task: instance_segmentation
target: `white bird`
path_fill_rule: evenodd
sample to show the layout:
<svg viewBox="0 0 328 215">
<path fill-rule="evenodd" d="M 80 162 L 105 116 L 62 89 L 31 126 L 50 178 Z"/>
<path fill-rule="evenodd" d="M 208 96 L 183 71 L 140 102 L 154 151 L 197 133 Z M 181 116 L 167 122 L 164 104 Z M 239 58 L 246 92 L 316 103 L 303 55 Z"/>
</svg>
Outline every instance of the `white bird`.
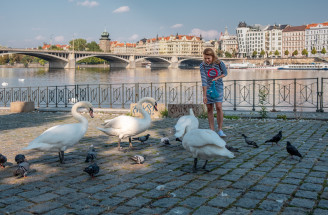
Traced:
<svg viewBox="0 0 328 215">
<path fill-rule="evenodd" d="M 195 116 L 192 109 L 190 107 L 190 115 L 182 116 L 179 119 L 174 128 L 175 128 L 175 136 L 177 139 L 181 139 L 189 130 L 196 129 L 199 127 L 199 122 L 197 118 Z"/>
<path fill-rule="evenodd" d="M 129 148 L 132 148 L 131 137 L 139 134 L 145 131 L 150 127 L 151 123 L 151 118 L 149 114 L 142 108 L 142 103 L 146 102 L 150 103 L 154 108 L 157 112 L 157 105 L 156 100 L 150 97 L 144 97 L 137 103 L 136 107 L 141 114 L 142 114 L 143 118 L 139 118 L 130 116 L 122 115 L 117 117 L 113 119 L 105 120 L 105 123 L 103 124 L 103 128 L 96 127 L 98 128 L 97 129 L 105 133 L 110 136 L 116 136 L 119 138 L 118 143 L 118 149 L 121 150 L 120 144 L 121 140 L 125 138 L 129 138 Z"/>
<path fill-rule="evenodd" d="M 232 158 L 234 157 L 234 154 L 225 147 L 226 143 L 215 131 L 208 129 L 192 129 L 187 132 L 182 140 L 182 144 L 185 149 L 190 152 L 194 158 L 193 172 L 197 172 L 197 164 L 198 158 L 207 160 L 202 168 L 206 171 L 206 167 L 208 160 L 212 158 L 216 158 L 222 156 Z"/>
<path fill-rule="evenodd" d="M 18 79 L 19 82 L 24 82 L 25 79 Z"/>
<path fill-rule="evenodd" d="M 2 86 L 8 86 L 8 83 L 6 82 L 2 82 Z"/>
<path fill-rule="evenodd" d="M 136 155 L 129 158 L 130 159 L 136 163 L 139 164 L 143 164 L 143 163 L 145 159 L 143 156 L 139 155 Z"/>
<path fill-rule="evenodd" d="M 58 151 L 59 155 L 60 163 L 64 163 L 64 151 L 68 148 L 74 145 L 79 142 L 86 132 L 88 127 L 88 120 L 79 113 L 77 112 L 78 108 L 82 108 L 83 107 L 88 109 L 91 117 L 93 118 L 93 111 L 92 104 L 86 101 L 82 101 L 77 103 L 72 107 L 71 112 L 74 118 L 79 121 L 79 123 L 58 125 L 48 129 L 39 136 L 29 143 L 27 147 L 22 149 L 28 150 L 31 149 L 37 149 L 43 151 Z"/>
</svg>

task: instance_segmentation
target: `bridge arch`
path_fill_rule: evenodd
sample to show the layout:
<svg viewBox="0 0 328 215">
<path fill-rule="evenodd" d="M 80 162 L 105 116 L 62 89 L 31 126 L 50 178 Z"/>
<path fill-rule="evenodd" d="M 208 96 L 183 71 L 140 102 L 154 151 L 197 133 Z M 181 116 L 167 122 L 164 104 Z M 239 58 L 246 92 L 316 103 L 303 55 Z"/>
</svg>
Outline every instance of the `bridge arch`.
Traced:
<svg viewBox="0 0 328 215">
<path fill-rule="evenodd" d="M 110 55 L 104 55 L 96 54 L 94 55 L 86 55 L 81 57 L 77 57 L 76 60 L 76 62 L 92 57 L 95 57 L 108 61 L 112 68 L 113 67 L 125 67 L 129 64 L 129 60 L 118 56 Z"/>
</svg>

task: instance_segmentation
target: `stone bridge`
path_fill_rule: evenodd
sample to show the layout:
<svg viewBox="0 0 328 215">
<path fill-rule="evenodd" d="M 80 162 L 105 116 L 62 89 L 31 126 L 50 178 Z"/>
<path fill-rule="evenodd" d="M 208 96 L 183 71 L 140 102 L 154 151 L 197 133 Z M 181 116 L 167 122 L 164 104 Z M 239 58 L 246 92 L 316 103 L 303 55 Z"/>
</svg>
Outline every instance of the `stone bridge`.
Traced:
<svg viewBox="0 0 328 215">
<path fill-rule="evenodd" d="M 135 68 L 137 62 L 145 60 L 152 62 L 152 66 L 176 68 L 183 62 L 191 61 L 199 61 L 199 64 L 202 60 L 202 57 L 198 56 L 183 56 L 161 55 L 152 55 L 130 54 L 117 54 L 101 52 L 75 51 L 42 50 L 24 49 L 20 49 L 0 48 L 0 55 L 13 54 L 22 54 L 37 57 L 45 60 L 49 62 L 49 68 L 75 68 L 78 61 L 88 58 L 92 57 L 96 57 L 105 60 L 109 62 L 111 67 L 118 67 Z"/>
</svg>

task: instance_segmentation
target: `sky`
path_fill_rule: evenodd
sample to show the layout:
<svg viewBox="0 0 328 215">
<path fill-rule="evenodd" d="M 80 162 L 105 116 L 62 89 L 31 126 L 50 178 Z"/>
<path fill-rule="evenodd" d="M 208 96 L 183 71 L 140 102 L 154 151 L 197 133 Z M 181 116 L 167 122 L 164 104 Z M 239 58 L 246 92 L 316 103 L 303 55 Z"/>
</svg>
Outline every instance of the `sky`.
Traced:
<svg viewBox="0 0 328 215">
<path fill-rule="evenodd" d="M 244 21 L 249 25 L 259 24 L 263 25 L 284 24 L 295 26 L 313 23 L 320 23 L 328 21 L 328 0 L 224 0 L 103 0 L 0 0 L 0 46 L 16 48 L 31 48 L 46 44 L 67 44 L 74 38 L 82 38 L 90 42 L 95 40 L 98 44 L 101 33 L 105 30 L 109 31 L 111 41 L 134 42 L 144 38 L 152 38 L 179 34 L 201 36 L 206 40 L 217 39 L 227 26 L 229 34 L 234 34 L 239 22 Z"/>
</svg>

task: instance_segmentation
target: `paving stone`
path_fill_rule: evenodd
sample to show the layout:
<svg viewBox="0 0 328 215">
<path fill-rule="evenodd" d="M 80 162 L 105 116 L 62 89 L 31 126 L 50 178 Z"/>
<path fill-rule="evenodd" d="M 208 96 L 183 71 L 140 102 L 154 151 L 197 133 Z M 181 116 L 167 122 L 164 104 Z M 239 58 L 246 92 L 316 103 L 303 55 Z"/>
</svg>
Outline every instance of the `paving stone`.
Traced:
<svg viewBox="0 0 328 215">
<path fill-rule="evenodd" d="M 251 190 L 256 191 L 269 192 L 273 192 L 271 191 L 275 188 L 272 186 L 258 184 L 251 188 Z"/>
<path fill-rule="evenodd" d="M 290 177 L 283 179 L 281 182 L 285 184 L 289 184 L 298 185 L 302 182 L 302 179 L 292 178 L 288 178 Z"/>
<path fill-rule="evenodd" d="M 137 210 L 139 208 L 134 207 L 124 206 L 121 206 L 117 207 L 114 211 L 114 213 L 123 214 L 129 214 L 133 211 Z"/>
<path fill-rule="evenodd" d="M 298 190 L 295 195 L 297 197 L 305 198 L 309 199 L 313 199 L 316 200 L 318 196 L 318 193 L 316 192 L 302 190 Z"/>
<path fill-rule="evenodd" d="M 149 199 L 141 197 L 136 197 L 134 198 L 133 198 L 129 201 L 126 203 L 125 204 L 125 205 L 135 207 L 140 207 L 150 202 L 152 200 L 150 199 Z"/>
<path fill-rule="evenodd" d="M 313 200 L 308 199 L 294 198 L 290 203 L 290 205 L 303 208 L 307 208 L 311 209 L 315 204 L 315 201 Z"/>
<path fill-rule="evenodd" d="M 252 199 L 256 199 L 260 200 L 264 198 L 267 194 L 268 193 L 262 192 L 253 191 L 249 191 L 242 197 Z"/>
<path fill-rule="evenodd" d="M 172 208 L 168 213 L 165 214 L 168 215 L 174 215 L 178 214 L 185 215 L 190 214 L 191 210 L 183 207 L 174 207 L 176 208 Z"/>
<path fill-rule="evenodd" d="M 288 194 L 292 194 L 296 189 L 297 187 L 296 185 L 284 184 L 279 184 L 274 191 L 276 193 Z"/>
<path fill-rule="evenodd" d="M 43 214 L 46 215 L 53 215 L 64 214 L 68 214 L 74 211 L 70 210 L 72 209 L 68 209 L 64 207 L 61 207 L 53 210 L 51 210 L 48 212 Z"/>
<path fill-rule="evenodd" d="M 124 197 L 128 198 L 128 197 L 130 198 L 135 196 L 139 194 L 145 192 L 141 190 L 131 189 L 129 190 L 127 190 L 123 192 L 117 194 L 117 196 Z"/>
<path fill-rule="evenodd" d="M 283 203 L 280 203 L 276 201 L 269 200 L 265 200 L 262 202 L 261 203 L 259 207 L 260 208 L 266 211 L 272 211 L 276 212 L 280 211 L 281 207 L 282 209 Z"/>
<path fill-rule="evenodd" d="M 193 215 L 205 215 L 203 214 L 210 215 L 215 215 L 219 214 L 222 210 L 220 209 L 208 206 L 203 206 L 199 207 L 195 212 L 194 210 Z"/>
<path fill-rule="evenodd" d="M 228 197 L 226 197 L 219 196 L 209 201 L 208 204 L 210 206 L 225 208 L 227 207 L 237 199 L 232 197 L 226 196 Z"/>
<path fill-rule="evenodd" d="M 41 214 L 54 209 L 62 206 L 62 203 L 56 202 L 44 202 L 46 203 L 41 203 L 36 205 L 29 209 L 29 211 L 35 214 Z"/>
<path fill-rule="evenodd" d="M 307 215 L 309 214 L 309 210 L 303 208 L 293 207 L 286 207 L 281 214 L 282 215 Z"/>
<path fill-rule="evenodd" d="M 246 209 L 235 207 L 231 208 L 230 208 L 222 213 L 222 215 L 243 215 L 251 213 L 249 212 L 251 211 Z"/>
<path fill-rule="evenodd" d="M 325 180 L 325 178 L 312 177 L 308 177 L 304 180 L 306 183 L 310 183 L 323 184 L 323 183 Z"/>
<path fill-rule="evenodd" d="M 51 200 L 60 197 L 56 194 L 50 193 L 45 193 L 47 194 L 43 194 L 36 197 L 30 198 L 29 199 L 29 200 L 34 202 L 37 203 L 38 203 Z"/>
<path fill-rule="evenodd" d="M 275 212 L 262 210 L 256 209 L 258 210 L 252 210 L 254 211 L 250 214 L 255 215 L 276 215 L 280 212 Z"/>
<path fill-rule="evenodd" d="M 322 185 L 309 183 L 305 183 L 301 185 L 300 189 L 305 190 L 313 191 L 317 192 L 321 191 L 322 187 Z"/>
<path fill-rule="evenodd" d="M 134 214 L 140 215 L 151 214 L 163 214 L 163 211 L 167 209 L 166 208 L 162 208 L 158 207 L 154 208 L 155 207 L 150 208 L 144 207 L 139 210 L 133 213 Z"/>
<path fill-rule="evenodd" d="M 174 198 L 164 198 L 160 199 L 152 203 L 152 206 L 156 207 L 160 207 L 167 208 L 171 207 L 176 204 L 179 200 L 180 199 Z"/>
<path fill-rule="evenodd" d="M 328 200 L 320 200 L 318 206 L 318 207 L 326 209 L 328 209 Z"/>
<path fill-rule="evenodd" d="M 328 214 L 328 210 L 318 208 L 313 211 L 313 215 L 327 215 Z"/>
<path fill-rule="evenodd" d="M 33 204 L 26 201 L 19 201 L 21 202 L 17 202 L 13 204 L 11 204 L 4 208 L 0 208 L 0 212 L 7 213 L 13 213 L 17 211 L 19 211 L 26 208 L 32 206 L 30 205 L 34 205 Z"/>
<path fill-rule="evenodd" d="M 99 202 L 99 205 L 106 207 L 111 206 L 117 206 L 124 201 L 125 201 L 125 198 L 117 197 L 109 197 L 111 198 L 103 199 L 105 200 Z"/>
<path fill-rule="evenodd" d="M 191 208 L 195 208 L 200 206 L 207 201 L 207 198 L 198 197 L 194 196 L 192 196 L 179 203 L 181 205 L 186 206 Z"/>
<path fill-rule="evenodd" d="M 220 191 L 219 189 L 211 188 L 206 188 L 202 190 L 197 192 L 197 195 L 203 197 L 207 198 L 212 197 L 218 195 L 220 195 Z"/>
<path fill-rule="evenodd" d="M 257 199 L 254 199 L 242 197 L 242 198 L 237 201 L 234 205 L 237 206 L 244 208 L 246 208 L 251 209 L 256 207 L 256 205 L 261 201 Z"/>
</svg>

